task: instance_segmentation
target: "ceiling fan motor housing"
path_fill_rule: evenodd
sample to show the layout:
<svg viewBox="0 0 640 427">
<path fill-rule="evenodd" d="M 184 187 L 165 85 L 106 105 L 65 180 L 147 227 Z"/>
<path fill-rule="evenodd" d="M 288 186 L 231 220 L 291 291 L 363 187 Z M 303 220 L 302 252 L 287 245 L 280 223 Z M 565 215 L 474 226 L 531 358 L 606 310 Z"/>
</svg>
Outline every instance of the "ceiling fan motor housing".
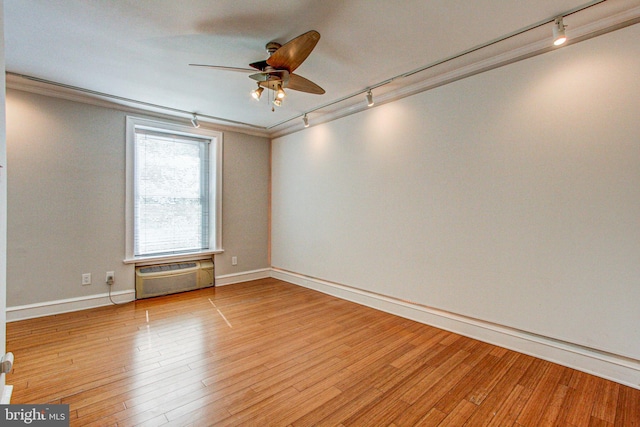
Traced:
<svg viewBox="0 0 640 427">
<path fill-rule="evenodd" d="M 270 56 L 283 45 L 279 44 L 281 43 L 273 42 L 274 41 L 267 43 L 265 47 L 269 55 Z"/>
</svg>

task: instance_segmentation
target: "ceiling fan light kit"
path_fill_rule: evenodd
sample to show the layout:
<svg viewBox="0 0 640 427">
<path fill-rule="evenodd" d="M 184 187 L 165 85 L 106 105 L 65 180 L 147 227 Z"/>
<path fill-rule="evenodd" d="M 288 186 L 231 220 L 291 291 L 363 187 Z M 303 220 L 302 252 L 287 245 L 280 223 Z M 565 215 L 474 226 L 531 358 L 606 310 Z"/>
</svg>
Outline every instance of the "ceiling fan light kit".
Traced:
<svg viewBox="0 0 640 427">
<path fill-rule="evenodd" d="M 264 88 L 258 85 L 258 88 L 254 89 L 251 93 L 251 95 L 255 100 L 259 101 L 264 90 Z"/>
</svg>

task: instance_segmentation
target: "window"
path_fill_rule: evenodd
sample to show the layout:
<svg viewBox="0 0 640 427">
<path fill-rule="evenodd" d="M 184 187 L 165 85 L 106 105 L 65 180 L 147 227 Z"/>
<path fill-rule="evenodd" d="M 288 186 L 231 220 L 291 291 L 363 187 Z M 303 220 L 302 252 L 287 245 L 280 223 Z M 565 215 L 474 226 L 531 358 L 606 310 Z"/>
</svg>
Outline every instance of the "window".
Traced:
<svg viewBox="0 0 640 427">
<path fill-rule="evenodd" d="M 222 135 L 217 132 L 137 118 L 127 117 L 127 260 L 169 259 L 196 254 L 207 254 L 221 251 L 220 239 L 221 209 L 221 169 Z"/>
</svg>

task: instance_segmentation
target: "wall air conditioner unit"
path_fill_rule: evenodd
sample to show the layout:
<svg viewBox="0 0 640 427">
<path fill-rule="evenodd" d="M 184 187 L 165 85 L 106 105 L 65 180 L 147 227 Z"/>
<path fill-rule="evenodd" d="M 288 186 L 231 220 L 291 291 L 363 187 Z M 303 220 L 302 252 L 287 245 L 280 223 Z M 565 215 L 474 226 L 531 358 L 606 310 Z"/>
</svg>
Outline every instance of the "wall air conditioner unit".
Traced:
<svg viewBox="0 0 640 427">
<path fill-rule="evenodd" d="M 214 265 L 213 260 L 201 260 L 199 261 L 187 262 L 137 267 L 135 270 L 136 280 L 136 299 L 139 299 L 204 288 L 214 286 Z"/>
</svg>

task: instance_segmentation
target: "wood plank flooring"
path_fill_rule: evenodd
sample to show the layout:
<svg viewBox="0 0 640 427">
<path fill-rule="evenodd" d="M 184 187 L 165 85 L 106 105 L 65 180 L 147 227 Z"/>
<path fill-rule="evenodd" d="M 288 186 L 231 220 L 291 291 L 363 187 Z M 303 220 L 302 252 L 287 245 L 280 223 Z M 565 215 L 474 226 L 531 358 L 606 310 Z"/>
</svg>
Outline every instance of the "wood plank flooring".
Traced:
<svg viewBox="0 0 640 427">
<path fill-rule="evenodd" d="M 15 354 L 14 372 L 7 376 L 7 383 L 15 385 L 11 403 L 62 403 L 70 405 L 71 425 L 76 426 L 398 426 L 640 426 L 640 391 L 568 368 L 391 315 L 274 279 L 267 279 L 107 307 L 7 324 L 7 349 Z"/>
</svg>

